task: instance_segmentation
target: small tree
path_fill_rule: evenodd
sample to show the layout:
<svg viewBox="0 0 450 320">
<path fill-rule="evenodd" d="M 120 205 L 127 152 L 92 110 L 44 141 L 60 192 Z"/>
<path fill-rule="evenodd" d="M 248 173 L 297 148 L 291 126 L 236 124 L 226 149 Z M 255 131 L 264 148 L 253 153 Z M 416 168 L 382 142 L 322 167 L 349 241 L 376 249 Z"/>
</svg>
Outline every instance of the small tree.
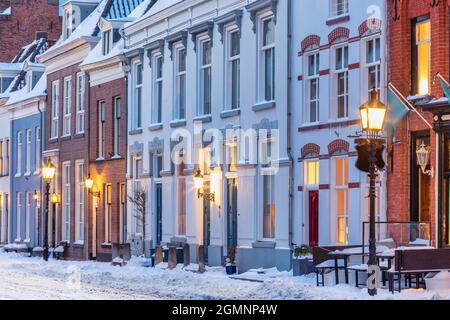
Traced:
<svg viewBox="0 0 450 320">
<path fill-rule="evenodd" d="M 144 253 L 146 249 L 145 247 L 146 231 L 146 215 L 147 195 L 147 191 L 143 188 L 138 187 L 133 190 L 132 194 L 127 197 L 129 201 L 134 207 L 133 213 L 133 217 L 137 220 L 138 224 L 142 226 L 143 245 Z"/>
</svg>

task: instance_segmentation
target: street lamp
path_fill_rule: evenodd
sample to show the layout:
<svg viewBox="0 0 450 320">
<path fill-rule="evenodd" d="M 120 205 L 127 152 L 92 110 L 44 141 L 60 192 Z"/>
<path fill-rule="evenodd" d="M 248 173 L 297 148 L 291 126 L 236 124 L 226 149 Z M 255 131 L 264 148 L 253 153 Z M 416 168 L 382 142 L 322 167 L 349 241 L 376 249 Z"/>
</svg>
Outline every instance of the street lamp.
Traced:
<svg viewBox="0 0 450 320">
<path fill-rule="evenodd" d="M 376 192 L 376 187 L 377 169 L 382 170 L 385 166 L 382 155 L 384 148 L 384 140 L 382 137 L 387 111 L 387 107 L 379 99 L 377 90 L 374 89 L 370 94 L 370 100 L 360 107 L 360 112 L 363 132 L 365 133 L 365 137 L 356 139 L 358 155 L 358 159 L 356 166 L 361 170 L 367 173 L 370 180 L 369 195 L 369 244 L 368 277 L 368 291 L 369 295 L 373 296 L 377 294 L 376 285 L 372 286 L 369 285 L 377 266 L 376 251 L 375 218 Z M 376 281 L 379 277 L 375 275 Z"/>
<path fill-rule="evenodd" d="M 48 261 L 49 252 L 48 249 L 48 221 L 49 207 L 50 193 L 50 189 L 51 183 L 55 176 L 56 168 L 51 161 L 49 157 L 47 163 L 42 169 L 42 176 L 45 182 L 45 210 L 44 231 L 44 246 L 43 257 L 45 261 Z"/>
<path fill-rule="evenodd" d="M 198 196 L 199 200 L 201 197 L 208 199 L 213 202 L 215 201 L 215 194 L 214 192 L 210 193 L 206 193 L 201 191 L 203 189 L 204 185 L 204 178 L 202 174 L 200 169 L 199 168 L 194 176 L 194 185 L 195 187 L 198 191 Z"/>
</svg>

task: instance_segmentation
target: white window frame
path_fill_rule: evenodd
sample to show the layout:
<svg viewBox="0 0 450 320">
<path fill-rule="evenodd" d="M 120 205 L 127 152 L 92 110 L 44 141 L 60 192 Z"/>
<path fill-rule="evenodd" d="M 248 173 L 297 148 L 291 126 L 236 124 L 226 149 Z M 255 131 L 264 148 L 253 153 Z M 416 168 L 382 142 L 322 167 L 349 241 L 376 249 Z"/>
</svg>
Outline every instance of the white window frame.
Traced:
<svg viewBox="0 0 450 320">
<path fill-rule="evenodd" d="M 172 120 L 176 121 L 185 120 L 186 116 L 186 104 L 187 100 L 186 96 L 187 78 L 187 68 L 186 49 L 180 42 L 173 45 L 175 54 L 174 59 L 174 94 L 173 99 L 174 103 L 174 107 Z M 184 70 L 180 70 L 180 57 L 183 53 L 184 50 L 184 59 L 185 61 Z M 184 92 L 184 98 L 179 93 L 183 90 Z M 181 80 L 184 79 L 184 81 Z"/>
<path fill-rule="evenodd" d="M 320 123 L 320 54 L 319 50 L 315 50 L 305 55 L 304 61 L 305 65 L 304 70 L 305 78 L 304 76 L 305 92 L 305 98 L 306 96 L 304 115 L 305 119 L 305 123 Z M 309 75 L 309 62 L 311 57 L 314 57 L 314 67 L 313 74 Z M 311 112 L 311 106 L 312 102 L 316 104 L 315 121 L 312 121 Z M 311 97 L 311 88 L 314 81 L 316 82 L 316 97 L 315 99 Z"/>
<path fill-rule="evenodd" d="M 176 202 L 177 214 L 177 227 L 176 234 L 181 237 L 186 237 L 187 233 L 187 212 L 186 201 L 187 189 L 186 176 L 184 176 L 184 173 L 180 172 L 181 168 L 185 164 L 179 164 L 177 167 L 177 176 L 176 180 L 177 186 L 176 184 L 177 196 Z"/>
<path fill-rule="evenodd" d="M 98 127 L 98 134 L 97 149 L 98 153 L 97 156 L 97 160 L 101 160 L 105 159 L 105 134 L 106 112 L 106 104 L 105 100 L 100 100 L 97 104 Z"/>
<path fill-rule="evenodd" d="M 349 1 L 347 0 L 330 0 L 330 17 L 334 18 L 337 17 L 345 16 L 349 14 Z M 339 12 L 339 5 L 342 5 L 343 7 L 341 11 L 343 12 Z"/>
<path fill-rule="evenodd" d="M 62 240 L 70 243 L 70 227 L 71 205 L 71 166 L 70 161 L 62 162 L 62 198 L 61 227 L 62 233 L 61 231 Z"/>
<path fill-rule="evenodd" d="M 64 90 L 63 111 L 63 128 L 62 137 L 70 136 L 71 134 L 71 129 L 72 97 L 72 76 L 71 76 L 64 78 Z"/>
<path fill-rule="evenodd" d="M 276 182 L 275 180 L 276 176 L 271 168 L 262 168 L 261 185 L 261 204 L 262 208 L 261 235 L 263 241 L 275 241 L 276 237 L 276 213 L 277 209 L 276 200 Z M 266 206 L 265 199 L 265 194 L 266 182 L 268 182 L 269 191 L 269 202 L 275 206 L 275 211 L 273 225 L 272 227 L 272 216 L 270 213 L 270 218 L 271 216 L 269 231 L 270 233 L 269 238 L 265 232 L 265 204 Z M 272 206 L 271 210 L 272 212 Z"/>
<path fill-rule="evenodd" d="M 114 156 L 112 157 L 116 158 L 120 157 L 120 135 L 121 133 L 120 128 L 121 120 L 122 100 L 120 96 L 117 96 L 113 98 L 114 110 L 114 114 L 113 115 L 114 119 L 113 134 L 113 149 Z"/>
<path fill-rule="evenodd" d="M 151 120 L 152 124 L 162 124 L 162 110 L 163 100 L 164 68 L 164 60 L 163 56 L 160 52 L 156 52 L 158 53 L 153 54 L 152 59 L 153 60 L 152 64 L 153 68 L 152 67 L 153 79 L 153 92 L 152 107 L 152 111 Z M 161 76 L 158 77 L 159 66 L 158 62 L 159 62 L 161 58 Z M 161 92 L 158 91 L 160 85 L 161 87 Z"/>
<path fill-rule="evenodd" d="M 85 181 L 85 168 L 84 170 L 85 163 L 83 159 L 75 160 L 75 189 L 76 187 L 75 200 L 76 204 L 75 211 L 75 241 L 79 244 L 84 244 L 85 236 L 84 224 L 85 218 L 86 193 L 84 179 Z"/>
<path fill-rule="evenodd" d="M 23 149 L 22 151 L 23 145 L 23 135 L 22 131 L 18 131 L 17 134 L 17 153 L 16 172 L 16 177 L 21 176 L 22 172 L 22 155 Z"/>
<path fill-rule="evenodd" d="M 112 242 L 112 195 L 113 197 L 112 185 L 111 183 L 107 183 L 104 187 L 104 241 L 105 239 L 104 244 L 111 244 Z M 111 201 L 108 201 L 110 197 Z"/>
<path fill-rule="evenodd" d="M 57 80 L 52 82 L 52 100 L 51 121 L 51 128 L 50 139 L 54 139 L 58 138 L 59 134 L 59 101 L 60 93 L 59 80 Z"/>
<path fill-rule="evenodd" d="M 275 70 L 276 62 L 276 30 L 274 30 L 274 42 L 270 44 L 264 45 L 264 23 L 272 19 L 275 25 L 275 18 L 274 14 L 270 11 L 261 14 L 258 18 L 258 76 L 257 80 L 258 84 L 258 100 L 265 102 L 271 102 L 275 101 L 276 97 L 276 74 Z M 266 92 L 267 83 L 266 80 L 266 51 L 272 51 L 272 88 L 271 99 L 267 99 Z"/>
<path fill-rule="evenodd" d="M 41 148 L 42 150 L 41 141 L 41 127 L 39 126 L 38 125 L 35 129 L 35 172 L 34 172 L 36 175 L 40 173 L 41 163 Z"/>
<path fill-rule="evenodd" d="M 332 76 L 333 85 L 331 87 L 333 91 L 334 103 L 333 113 L 332 118 L 338 120 L 348 119 L 349 115 L 349 70 L 348 68 L 350 52 L 350 46 L 346 43 L 345 43 L 332 47 L 332 56 L 331 54 L 333 70 L 332 71 L 333 75 Z M 339 117 L 339 98 L 344 96 L 344 101 L 346 110 L 343 117 Z M 342 74 L 344 77 L 344 94 L 338 94 L 339 84 L 339 78 Z M 338 66 L 336 62 L 337 56 L 339 50 L 342 50 L 342 66 Z M 347 59 L 345 56 L 345 49 L 347 46 Z"/>
<path fill-rule="evenodd" d="M 132 107 L 133 105 L 131 117 L 132 124 L 131 127 L 134 130 L 142 129 L 143 123 L 142 125 L 143 91 L 143 66 L 142 62 L 138 60 L 133 63 L 133 94 L 132 98 L 133 100 Z M 142 68 L 141 77 L 141 83 L 138 83 L 138 68 Z"/>
<path fill-rule="evenodd" d="M 241 56 L 241 40 L 239 27 L 233 24 L 233 25 L 227 27 L 225 33 L 226 31 L 225 44 L 224 48 L 225 50 L 225 73 L 226 77 L 225 86 L 225 110 L 239 110 L 241 106 L 241 92 L 240 88 L 241 82 L 240 68 Z M 237 34 L 239 38 L 239 53 L 235 55 L 232 55 L 232 35 Z M 238 67 L 237 84 L 234 84 L 234 79 L 233 74 L 234 72 L 233 67 L 236 62 Z M 233 101 L 233 97 L 234 87 L 237 91 L 237 106 Z"/>
<path fill-rule="evenodd" d="M 30 242 L 31 240 L 31 224 L 30 226 L 31 220 L 31 196 L 30 192 L 26 192 L 26 219 L 25 238 L 25 242 Z"/>
<path fill-rule="evenodd" d="M 304 186 L 309 190 L 317 190 L 319 189 L 320 179 L 320 163 L 319 159 L 315 158 L 314 158 L 304 161 Z M 309 182 L 310 178 L 309 171 L 309 165 L 314 163 L 315 167 L 315 172 L 316 176 L 314 178 L 315 184 L 310 184 Z"/>
<path fill-rule="evenodd" d="M 142 172 L 139 173 L 138 162 L 140 162 L 142 166 L 142 171 L 143 171 L 143 156 L 133 156 L 131 164 L 133 169 L 131 170 L 133 179 L 132 192 L 135 192 L 142 189 L 142 176 L 141 178 Z M 132 225 L 132 233 L 137 237 L 143 235 L 142 231 L 145 226 L 143 226 L 141 231 L 141 221 L 136 217 L 140 214 L 137 211 L 136 204 L 132 204 L 132 211 L 133 213 L 131 218 L 133 222 Z"/>
<path fill-rule="evenodd" d="M 80 73 L 78 74 L 77 75 L 77 94 L 76 105 L 77 103 L 76 110 L 76 133 L 79 134 L 83 134 L 85 131 L 85 103 L 84 99 L 85 95 L 85 75 L 84 73 Z"/>
<path fill-rule="evenodd" d="M 212 47 L 212 39 L 206 34 L 202 34 L 197 37 L 197 48 L 198 52 L 197 57 L 198 57 L 197 64 L 198 68 L 197 72 L 198 82 L 197 116 L 207 116 L 211 115 L 212 109 Z M 205 97 L 204 84 L 205 79 L 204 75 L 204 71 L 208 69 L 210 70 L 209 88 L 210 86 L 209 106 L 209 110 L 206 110 L 206 102 L 204 98 Z M 210 63 L 204 64 L 203 57 L 203 52 L 204 50 L 203 45 L 208 42 L 210 43 Z"/>
<path fill-rule="evenodd" d="M 350 175 L 350 160 L 348 156 L 333 156 L 332 159 L 332 181 L 333 195 L 332 200 L 334 204 L 333 213 L 333 222 L 332 224 L 333 228 L 331 231 L 334 236 L 334 240 L 336 244 L 339 244 L 339 219 L 343 218 L 346 223 L 347 228 L 344 232 L 344 245 L 349 243 L 349 195 L 349 186 L 347 180 L 347 185 L 343 184 L 344 185 L 337 186 L 337 179 L 336 175 L 337 171 L 337 161 L 343 160 L 347 159 L 347 174 Z M 347 203 L 343 205 L 346 205 L 345 211 L 343 215 L 338 214 L 338 190 L 346 190 Z M 343 178 L 344 181 L 344 175 Z"/>
<path fill-rule="evenodd" d="M 25 158 L 25 174 L 23 175 L 27 176 L 31 174 L 31 129 L 26 129 L 26 144 L 25 153 L 26 151 Z"/>
<path fill-rule="evenodd" d="M 102 53 L 104 56 L 109 54 L 112 48 L 112 38 L 113 30 L 111 29 L 109 29 L 102 32 Z"/>
<path fill-rule="evenodd" d="M 363 50 L 362 54 L 364 67 L 363 70 L 364 74 L 363 75 L 363 84 L 365 89 L 364 96 L 367 101 L 370 97 L 370 92 L 374 89 L 371 87 L 369 87 L 369 83 L 370 71 L 373 67 L 375 70 L 375 79 L 376 89 L 380 94 L 381 90 L 382 66 L 382 56 L 381 52 L 382 48 L 382 38 L 378 35 L 366 37 L 363 42 L 363 47 L 362 45 Z M 367 61 L 368 46 L 371 41 L 374 46 L 373 56 L 372 57 L 372 61 Z M 376 51 L 376 41 L 378 40 L 380 44 L 380 55 L 379 60 L 377 60 Z"/>
<path fill-rule="evenodd" d="M 16 194 L 17 208 L 16 227 L 16 241 L 19 241 L 19 243 L 22 239 L 21 235 L 22 211 L 23 207 L 22 206 L 22 194 L 21 192 L 17 192 Z"/>
</svg>

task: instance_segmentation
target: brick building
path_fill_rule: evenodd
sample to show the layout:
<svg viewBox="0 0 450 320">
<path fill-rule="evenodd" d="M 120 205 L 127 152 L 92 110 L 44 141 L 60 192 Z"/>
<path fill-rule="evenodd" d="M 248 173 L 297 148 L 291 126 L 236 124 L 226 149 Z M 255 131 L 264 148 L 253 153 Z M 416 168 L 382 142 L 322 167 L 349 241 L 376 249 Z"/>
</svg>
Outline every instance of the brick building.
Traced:
<svg viewBox="0 0 450 320">
<path fill-rule="evenodd" d="M 443 246 L 450 244 L 449 234 L 448 183 L 447 173 L 448 169 L 446 151 L 449 145 L 447 129 L 448 109 L 449 105 L 447 99 L 443 98 L 443 92 L 436 74 L 440 72 L 444 78 L 449 79 L 449 14 L 450 4 L 449 0 L 433 1 L 396 1 L 389 1 L 389 78 L 392 83 L 411 103 L 426 120 L 421 119 L 415 112 L 410 112 L 397 126 L 394 144 L 389 146 L 388 164 L 387 209 L 389 221 L 407 221 L 419 223 L 403 231 L 411 239 L 431 237 L 435 245 Z M 422 169 L 418 164 L 416 151 L 423 147 L 430 151 L 430 160 L 428 166 Z"/>
<path fill-rule="evenodd" d="M 54 42 L 59 38 L 61 31 L 61 20 L 59 16 L 59 4 L 58 0 L 0 0 L 0 37 L 2 45 L 0 47 L 0 62 L 10 62 L 23 46 L 32 42 L 35 38 L 37 32 L 46 32 L 50 42 Z"/>
</svg>

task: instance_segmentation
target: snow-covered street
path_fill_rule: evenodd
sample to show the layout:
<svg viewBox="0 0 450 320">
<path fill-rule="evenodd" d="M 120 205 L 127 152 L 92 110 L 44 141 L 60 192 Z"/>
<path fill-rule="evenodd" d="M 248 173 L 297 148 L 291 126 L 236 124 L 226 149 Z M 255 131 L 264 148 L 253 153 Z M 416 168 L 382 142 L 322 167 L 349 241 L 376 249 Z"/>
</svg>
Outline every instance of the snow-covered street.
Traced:
<svg viewBox="0 0 450 320">
<path fill-rule="evenodd" d="M 255 282 L 231 279 L 227 276 L 222 268 L 209 268 L 205 274 L 199 274 L 179 268 L 171 271 L 160 268 L 148 268 L 141 266 L 139 259 L 134 259 L 125 267 L 114 267 L 107 263 L 91 262 L 75 262 L 50 260 L 47 264 L 42 259 L 25 257 L 15 254 L 0 253 L 0 299 L 228 299 L 273 300 L 296 299 L 300 300 L 313 299 L 348 299 L 352 300 L 369 299 L 366 291 L 349 286 L 343 285 L 332 287 L 316 288 L 314 276 L 294 278 L 289 272 L 282 273 L 270 270 L 266 274 L 258 277 L 264 282 Z M 400 294 L 393 295 L 382 289 L 376 299 L 450 299 L 450 292 L 427 292 L 423 290 L 406 290 Z"/>
</svg>

